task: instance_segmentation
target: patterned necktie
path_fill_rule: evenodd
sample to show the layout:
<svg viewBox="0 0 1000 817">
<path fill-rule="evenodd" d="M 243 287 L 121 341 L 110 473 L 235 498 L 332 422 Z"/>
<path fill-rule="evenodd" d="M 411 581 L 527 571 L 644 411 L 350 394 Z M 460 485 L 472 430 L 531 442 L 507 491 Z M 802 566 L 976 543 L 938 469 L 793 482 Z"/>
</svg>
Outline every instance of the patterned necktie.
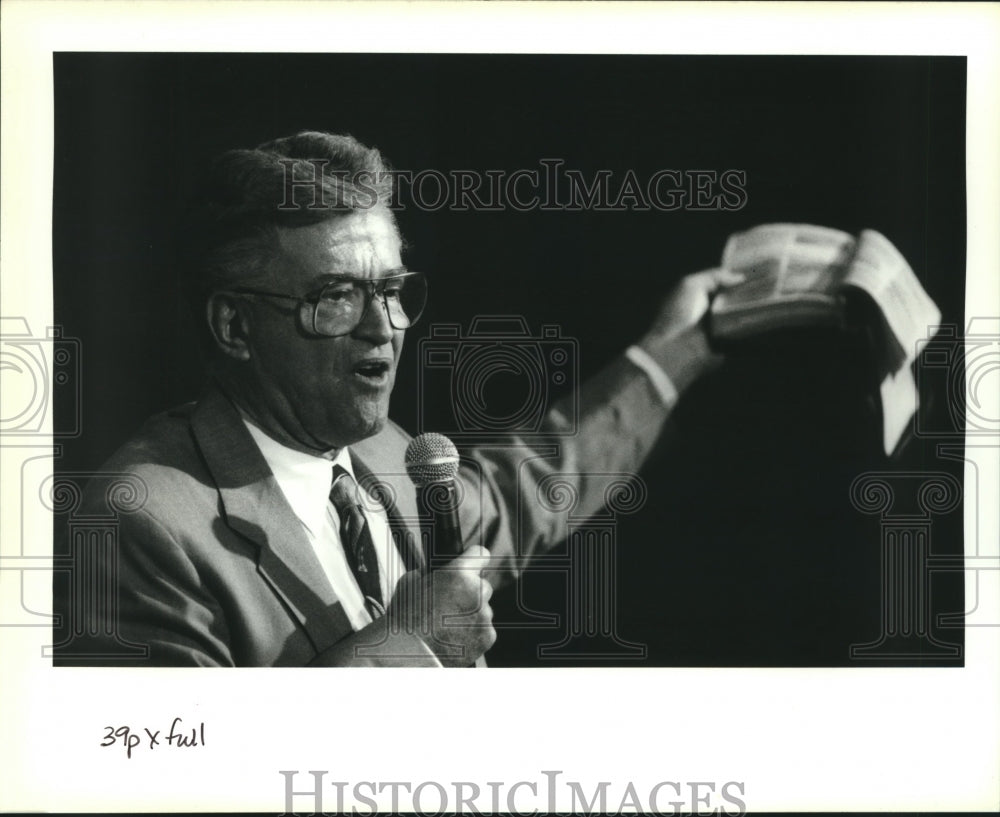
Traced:
<svg viewBox="0 0 1000 817">
<path fill-rule="evenodd" d="M 358 500 L 358 486 L 352 476 L 341 466 L 335 465 L 333 469 L 333 483 L 330 496 L 340 520 L 340 535 L 346 556 L 365 600 L 366 607 L 373 619 L 384 615 L 385 611 L 380 584 L 378 564 L 374 546 L 368 524 Z"/>
</svg>

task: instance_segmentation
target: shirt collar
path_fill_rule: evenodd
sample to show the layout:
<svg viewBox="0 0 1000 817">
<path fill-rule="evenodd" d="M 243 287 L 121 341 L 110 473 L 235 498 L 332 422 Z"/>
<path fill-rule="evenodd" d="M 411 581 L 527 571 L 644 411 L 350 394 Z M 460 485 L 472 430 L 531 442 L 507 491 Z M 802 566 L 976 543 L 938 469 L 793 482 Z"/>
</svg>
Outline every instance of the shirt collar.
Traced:
<svg viewBox="0 0 1000 817">
<path fill-rule="evenodd" d="M 278 485 L 295 514 L 313 535 L 318 535 L 326 517 L 332 480 L 332 467 L 339 464 L 354 477 L 354 471 L 349 452 L 346 447 L 339 450 L 334 458 L 318 455 L 313 455 L 292 449 L 275 440 L 244 417 L 243 421 L 268 465 Z"/>
</svg>

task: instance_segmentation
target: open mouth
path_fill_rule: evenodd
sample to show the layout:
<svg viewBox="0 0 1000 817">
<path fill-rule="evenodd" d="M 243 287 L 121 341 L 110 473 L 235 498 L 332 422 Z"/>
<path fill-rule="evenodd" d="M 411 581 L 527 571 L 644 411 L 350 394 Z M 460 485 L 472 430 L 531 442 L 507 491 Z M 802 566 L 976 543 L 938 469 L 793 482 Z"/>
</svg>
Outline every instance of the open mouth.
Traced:
<svg viewBox="0 0 1000 817">
<path fill-rule="evenodd" d="M 387 380 L 390 369 L 389 362 L 382 360 L 375 360 L 361 362 L 354 367 L 354 374 L 360 378 L 372 384 L 382 384 Z"/>
</svg>

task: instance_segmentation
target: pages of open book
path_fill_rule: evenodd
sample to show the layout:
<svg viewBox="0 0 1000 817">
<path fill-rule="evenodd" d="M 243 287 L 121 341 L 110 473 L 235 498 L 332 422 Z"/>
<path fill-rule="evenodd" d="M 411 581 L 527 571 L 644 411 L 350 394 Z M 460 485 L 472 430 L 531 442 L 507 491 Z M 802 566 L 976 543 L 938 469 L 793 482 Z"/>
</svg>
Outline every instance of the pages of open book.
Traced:
<svg viewBox="0 0 1000 817">
<path fill-rule="evenodd" d="M 854 286 L 864 291 L 874 300 L 883 318 L 886 331 L 884 352 L 890 368 L 880 386 L 883 417 L 884 446 L 887 456 L 892 453 L 919 406 L 919 396 L 910 366 L 919 352 L 919 345 L 932 337 L 940 323 L 940 311 L 924 290 L 903 256 L 890 241 L 875 230 L 864 230 L 860 235 L 856 251 L 844 280 L 845 285 Z"/>
<path fill-rule="evenodd" d="M 848 234 L 838 230 L 813 225 L 788 223 L 764 225 L 730 236 L 723 253 L 722 267 L 745 274 L 748 282 L 719 295 L 713 309 L 721 312 L 785 298 L 815 297 L 832 299 L 840 284 L 844 267 L 854 251 L 854 239 Z"/>
<path fill-rule="evenodd" d="M 843 284 L 860 288 L 874 300 L 901 351 L 901 359 L 896 361 L 894 371 L 911 363 L 917 355 L 919 343 L 932 335 L 934 328 L 940 324 L 940 313 L 936 305 L 925 292 L 905 259 L 891 242 L 875 230 L 862 230 L 855 254 L 848 268 Z"/>
<path fill-rule="evenodd" d="M 887 374 L 880 386 L 880 393 L 883 416 L 883 444 L 886 455 L 890 457 L 919 406 L 919 397 L 912 371 L 909 366 L 904 366 L 894 373 Z"/>
</svg>

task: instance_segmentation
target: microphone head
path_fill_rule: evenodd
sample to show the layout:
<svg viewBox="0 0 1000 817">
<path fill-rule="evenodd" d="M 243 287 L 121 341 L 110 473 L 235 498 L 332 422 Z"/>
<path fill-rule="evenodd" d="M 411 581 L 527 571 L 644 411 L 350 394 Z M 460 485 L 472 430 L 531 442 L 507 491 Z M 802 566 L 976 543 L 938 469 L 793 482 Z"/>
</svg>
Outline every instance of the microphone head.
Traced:
<svg viewBox="0 0 1000 817">
<path fill-rule="evenodd" d="M 410 441 L 405 454 L 405 464 L 408 475 L 418 488 L 434 483 L 453 481 L 459 470 L 459 455 L 457 449 L 451 440 L 441 434 L 430 432 L 419 435 Z"/>
</svg>

